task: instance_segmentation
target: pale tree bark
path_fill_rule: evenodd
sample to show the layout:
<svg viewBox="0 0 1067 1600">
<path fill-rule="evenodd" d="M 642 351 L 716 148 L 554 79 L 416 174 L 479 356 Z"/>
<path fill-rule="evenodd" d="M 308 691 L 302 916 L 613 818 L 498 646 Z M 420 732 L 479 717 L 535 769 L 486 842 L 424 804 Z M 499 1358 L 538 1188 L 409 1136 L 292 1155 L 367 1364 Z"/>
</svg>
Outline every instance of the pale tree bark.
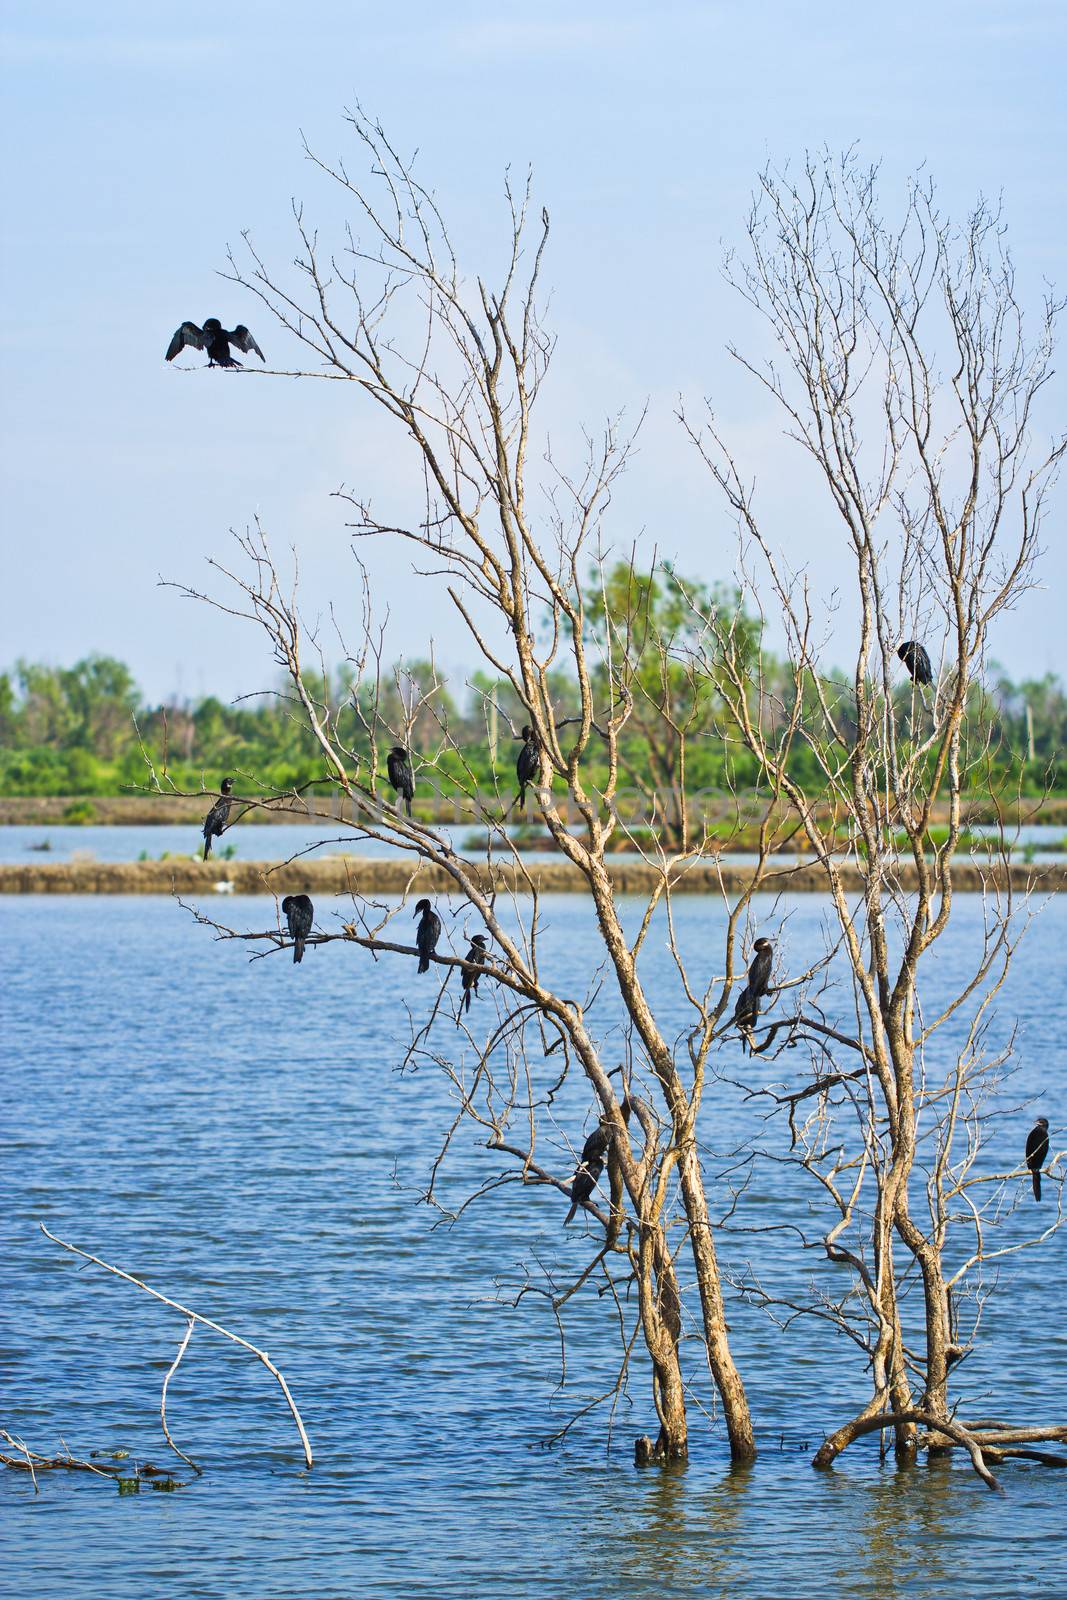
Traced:
<svg viewBox="0 0 1067 1600">
<path fill-rule="evenodd" d="M 988 1046 L 988 1021 L 1027 914 L 988 872 L 983 949 L 970 976 L 939 1014 L 923 1006 L 924 979 L 953 909 L 953 862 L 960 849 L 965 795 L 992 779 L 991 727 L 974 710 L 990 630 L 1034 583 L 1043 513 L 1065 446 L 1063 436 L 1037 441 L 1039 400 L 1050 373 L 1058 304 L 1046 298 L 1028 340 L 999 215 L 981 203 L 961 228 L 942 217 L 929 181 L 913 182 L 898 220 L 884 221 L 876 174 L 850 155 L 810 160 L 800 175 L 765 171 L 749 222 L 747 258 L 729 260 L 727 273 L 770 337 L 771 351 L 762 358 L 732 351 L 784 419 L 785 445 L 813 469 L 839 540 L 841 573 L 850 575 L 857 650 L 847 690 L 830 675 L 842 640 L 760 509 L 759 484 L 711 419 L 682 418 L 738 525 L 741 587 L 782 620 L 792 692 L 776 706 L 712 617 L 728 706 L 745 742 L 788 805 L 823 875 L 835 914 L 841 992 L 772 1019 L 754 1047 L 762 1063 L 806 1041 L 812 1082 L 767 1093 L 788 1116 L 793 1160 L 820 1185 L 832 1212 L 822 1243 L 828 1259 L 848 1265 L 863 1299 L 840 1295 L 809 1308 L 846 1331 L 871 1363 L 873 1399 L 840 1440 L 890 1425 L 905 1456 L 920 1438 L 951 1443 L 949 1375 L 969 1344 L 957 1326 L 962 1289 L 1000 1253 L 989 1241 L 1010 1175 L 981 1172 L 981 1154 L 1010 1054 Z M 926 1346 L 920 1357 L 906 1350 L 901 1307 L 917 1269 Z M 897 651 L 905 640 L 925 644 L 933 667 L 930 687 L 908 682 Z M 860 867 L 864 886 L 857 905 L 842 887 L 841 862 Z M 975 1243 L 963 1267 L 950 1272 L 947 1260 L 967 1230 Z M 944 1065 L 943 1031 L 950 1021 L 965 1034 Z M 901 863 L 913 867 L 918 892 L 903 892 Z M 948 814 L 943 838 L 930 833 L 938 809 Z M 800 750 L 816 781 L 796 777 Z"/>
<path fill-rule="evenodd" d="M 725 972 L 692 979 L 670 932 L 672 955 L 694 1017 L 688 1050 L 666 1037 L 642 977 L 642 952 L 656 912 L 669 918 L 676 885 L 688 865 L 709 852 L 701 829 L 677 850 L 646 838 L 634 842 L 658 873 L 636 937 L 628 938 L 605 859 L 615 837 L 627 830 L 617 811 L 621 738 L 633 713 L 633 697 L 611 635 L 591 640 L 582 581 L 587 562 L 599 558 L 602 523 L 630 445 L 617 420 L 587 442 L 575 472 L 548 461 L 548 513 L 534 517 L 528 483 L 533 414 L 553 345 L 538 316 L 537 294 L 549 233 L 547 212 L 531 219 L 529 185 L 518 195 L 507 185 L 508 247 L 498 283 L 464 278 L 436 202 L 378 127 L 357 110 L 348 119 L 371 174 L 366 187 L 341 166 L 315 162 L 354 210 L 341 250 L 327 252 L 297 209 L 300 250 L 293 283 L 275 276 L 247 239 L 247 255 L 231 257 L 233 273 L 321 364 L 290 375 L 349 382 L 361 403 L 377 405 L 407 439 L 426 494 L 423 517 L 414 525 L 379 517 L 356 491 L 346 492 L 356 537 L 405 540 L 444 585 L 487 669 L 510 686 L 542 753 L 536 803 L 556 849 L 574 866 L 595 913 L 609 981 L 623 1004 L 633 1061 L 621 1099 L 586 1019 L 586 1003 L 545 983 L 539 958 L 538 902 L 505 825 L 514 818 L 513 780 L 501 780 L 500 804 L 488 809 L 471 780 L 452 779 L 476 810 L 487 841 L 485 862 L 459 851 L 440 830 L 407 817 L 381 797 L 379 752 L 408 730 L 385 726 L 372 682 L 382 659 L 365 597 L 361 644 L 348 656 L 355 679 L 371 678 L 355 736 L 315 682 L 327 678 L 321 640 L 301 623 L 295 589 L 283 584 L 266 539 L 258 529 L 242 539 L 240 569 L 216 568 L 234 587 L 222 608 L 262 625 L 288 678 L 294 709 L 321 755 L 324 775 L 349 801 L 354 836 L 386 841 L 411 854 L 414 888 L 422 862 L 441 868 L 492 941 L 493 958 L 479 981 L 495 998 L 489 1038 L 457 1015 L 463 1056 L 428 1047 L 428 1025 L 414 1024 L 410 1052 L 428 1052 L 456 1087 L 460 1119 L 482 1124 L 491 1150 L 511 1153 L 518 1181 L 567 1185 L 540 1159 L 550 1105 L 530 1066 L 556 1056 L 584 1073 L 611 1134 L 613 1184 L 624 1212 L 587 1209 L 605 1225 L 605 1240 L 579 1284 L 595 1269 L 624 1313 L 626 1286 L 636 1283 L 640 1334 L 651 1364 L 659 1431 L 653 1456 L 677 1459 L 687 1450 L 686 1385 L 680 1357 L 684 1277 L 692 1272 L 697 1290 L 694 1313 L 736 1461 L 750 1461 L 757 1451 L 744 1386 L 730 1350 L 713 1223 L 695 1137 L 709 1049 L 730 992 L 734 940 L 743 930 L 748 896 L 733 912 Z M 343 932 L 313 935 L 309 943 L 340 941 L 409 960 L 416 951 L 389 936 L 392 917 L 355 892 L 356 912 Z M 486 871 L 491 858 L 509 860 L 531 893 L 514 901 L 507 921 Z M 413 752 L 424 776 L 447 755 L 463 768 L 463 752 L 442 728 L 437 752 Z M 576 713 L 560 717 L 552 686 L 564 663 Z M 286 806 L 286 797 L 251 793 L 249 803 Z M 283 941 L 275 928 L 249 936 L 274 948 Z M 434 967 L 462 966 L 462 958 L 439 955 Z M 595 670 L 608 685 L 601 704 L 594 689 Z M 572 1291 L 551 1291 L 557 1311 Z M 250 935 L 214 924 L 227 937 Z"/>
</svg>

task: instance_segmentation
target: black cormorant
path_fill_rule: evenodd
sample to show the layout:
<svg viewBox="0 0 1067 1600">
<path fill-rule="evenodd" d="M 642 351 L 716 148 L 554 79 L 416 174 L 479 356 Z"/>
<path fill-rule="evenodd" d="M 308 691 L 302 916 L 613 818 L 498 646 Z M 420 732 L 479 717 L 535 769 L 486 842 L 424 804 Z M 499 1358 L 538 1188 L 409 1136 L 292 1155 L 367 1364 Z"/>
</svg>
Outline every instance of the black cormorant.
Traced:
<svg viewBox="0 0 1067 1600">
<path fill-rule="evenodd" d="M 588 1136 L 583 1146 L 579 1164 L 587 1164 L 605 1160 L 613 1135 L 613 1128 L 611 1122 L 604 1118 L 599 1121 L 597 1126 Z"/>
<path fill-rule="evenodd" d="M 237 367 L 243 365 L 231 356 L 229 348 L 231 343 L 246 353 L 254 351 L 264 362 L 263 353 L 246 326 L 239 325 L 231 331 L 224 330 L 219 320 L 213 317 L 205 320 L 202 328 L 190 321 L 185 321 L 175 332 L 166 353 L 166 361 L 172 361 L 187 345 L 206 350 L 209 357 L 208 366 Z"/>
<path fill-rule="evenodd" d="M 603 1157 L 594 1157 L 588 1160 L 583 1158 L 577 1168 L 571 1185 L 570 1194 L 572 1203 L 564 1221 L 564 1227 L 571 1221 L 579 1206 L 590 1200 L 603 1171 Z"/>
<path fill-rule="evenodd" d="M 570 1194 L 572 1203 L 565 1219 L 564 1226 L 570 1222 L 579 1206 L 590 1199 L 601 1175 L 614 1138 L 614 1124 L 608 1117 L 601 1117 L 597 1125 L 586 1138 L 571 1186 Z M 629 1101 L 625 1100 L 622 1108 L 624 1121 L 628 1122 L 630 1112 Z"/>
<path fill-rule="evenodd" d="M 484 935 L 474 935 L 464 961 L 470 964 L 464 967 L 461 972 L 462 990 L 462 1009 L 469 1012 L 472 996 L 477 994 L 481 967 L 486 964 L 488 938 Z M 460 1019 L 457 1015 L 457 1026 Z"/>
<path fill-rule="evenodd" d="M 524 725 L 522 729 L 523 744 L 517 756 L 516 769 L 519 786 L 518 803 L 520 809 L 525 809 L 527 786 L 538 782 L 541 772 L 541 751 L 536 735 L 530 727 Z"/>
<path fill-rule="evenodd" d="M 755 955 L 748 971 L 747 986 L 750 996 L 757 1001 L 768 994 L 774 955 L 773 943 L 765 937 L 755 939 L 753 948 Z"/>
<path fill-rule="evenodd" d="M 774 955 L 774 945 L 764 936 L 754 941 L 754 958 L 749 967 L 746 982 L 738 994 L 733 1015 L 733 1022 L 744 1034 L 754 1027 L 759 1014 L 761 1001 L 770 991 L 770 980 Z"/>
<path fill-rule="evenodd" d="M 932 683 L 933 677 L 929 655 L 923 645 L 915 641 L 905 641 L 898 646 L 897 655 L 905 666 L 914 682 L 919 685 L 928 685 Z"/>
<path fill-rule="evenodd" d="M 1027 1138 L 1025 1149 L 1026 1164 L 1031 1173 L 1035 1200 L 1041 1201 L 1041 1169 L 1048 1155 L 1050 1143 L 1048 1129 L 1049 1125 L 1047 1117 L 1039 1117 Z"/>
<path fill-rule="evenodd" d="M 304 894 L 285 896 L 281 903 L 281 911 L 286 916 L 290 937 L 294 940 L 293 953 L 294 964 L 300 962 L 303 957 L 306 939 L 312 929 L 314 914 L 314 908 L 311 898 Z"/>
<path fill-rule="evenodd" d="M 430 969 L 430 956 L 434 953 L 442 931 L 442 923 L 428 899 L 423 898 L 416 904 L 415 915 L 422 915 L 416 934 L 416 942 L 420 958 L 418 968 L 419 974 Z"/>
<path fill-rule="evenodd" d="M 397 795 L 402 796 L 406 804 L 406 813 L 410 817 L 412 813 L 412 802 L 414 795 L 414 778 L 409 752 L 403 746 L 394 746 L 390 751 L 387 758 L 387 769 L 389 780 Z"/>
<path fill-rule="evenodd" d="M 760 996 L 752 994 L 747 984 L 741 989 L 736 1001 L 733 1019 L 734 1024 L 743 1030 L 752 1029 L 758 1017 L 760 1002 Z"/>
<path fill-rule="evenodd" d="M 211 852 L 213 838 L 220 837 L 225 830 L 233 801 L 230 797 L 233 785 L 232 779 L 224 778 L 220 786 L 221 796 L 212 806 L 204 821 L 203 834 L 205 840 L 203 860 L 207 859 Z"/>
</svg>

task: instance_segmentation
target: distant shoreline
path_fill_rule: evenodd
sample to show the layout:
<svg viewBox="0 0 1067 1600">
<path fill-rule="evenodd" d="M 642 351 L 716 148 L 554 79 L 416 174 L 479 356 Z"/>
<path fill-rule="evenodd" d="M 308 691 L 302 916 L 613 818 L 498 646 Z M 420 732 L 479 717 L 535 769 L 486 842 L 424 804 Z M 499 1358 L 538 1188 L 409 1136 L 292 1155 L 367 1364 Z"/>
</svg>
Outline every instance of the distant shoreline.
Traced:
<svg viewBox="0 0 1067 1600">
<path fill-rule="evenodd" d="M 222 891 L 245 895 L 299 893 L 342 895 L 356 890 L 368 895 L 443 894 L 455 889 L 454 881 L 441 869 L 404 856 L 393 858 L 330 857 L 284 863 L 176 860 L 117 863 L 82 861 L 60 864 L 0 865 L 0 894 L 189 895 L 209 897 Z M 1067 887 L 1067 866 L 995 865 L 986 868 L 962 859 L 953 868 L 953 889 L 961 893 L 999 890 L 1052 892 Z M 510 862 L 493 868 L 493 886 L 504 892 L 582 893 L 585 885 L 577 869 L 557 859 L 527 858 L 519 871 Z M 752 882 L 752 868 L 738 865 L 717 866 L 706 860 L 679 874 L 673 888 L 676 893 L 737 895 Z M 792 894 L 828 892 L 824 874 L 816 865 L 789 865 L 789 858 L 778 858 L 760 892 Z M 649 893 L 657 884 L 658 872 L 642 863 L 609 861 L 608 870 L 615 889 L 622 893 Z M 918 886 L 913 862 L 901 862 L 898 876 L 903 889 L 913 892 Z M 862 888 L 862 877 L 855 866 L 839 867 L 845 888 L 854 893 Z M 470 868 L 488 889 L 489 873 L 484 866 Z"/>
<path fill-rule="evenodd" d="M 0 797 L 0 825 L 43 827 L 86 824 L 100 826 L 169 826 L 200 823 L 215 794 L 205 789 L 203 796 L 143 795 Z M 1020 824 L 1067 825 L 1067 794 L 1005 802 L 998 813 L 993 803 L 983 806 L 977 797 L 963 800 L 963 823 L 994 827 L 1001 819 L 1008 830 Z M 306 812 L 295 809 L 271 811 L 254 808 L 243 812 L 240 819 L 242 826 L 294 825 L 304 819 L 319 819 L 325 825 L 339 823 L 336 808 L 325 800 L 307 802 Z M 476 826 L 477 818 L 457 819 L 451 806 L 437 820 L 460 826 Z M 935 807 L 934 823 L 947 822 L 947 807 Z"/>
</svg>

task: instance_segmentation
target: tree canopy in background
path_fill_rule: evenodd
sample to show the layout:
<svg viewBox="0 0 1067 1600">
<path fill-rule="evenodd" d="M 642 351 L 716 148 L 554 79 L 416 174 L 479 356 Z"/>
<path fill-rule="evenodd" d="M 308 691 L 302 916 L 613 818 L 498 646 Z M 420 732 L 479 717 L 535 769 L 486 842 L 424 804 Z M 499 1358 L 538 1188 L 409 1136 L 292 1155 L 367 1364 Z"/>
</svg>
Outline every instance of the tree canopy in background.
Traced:
<svg viewBox="0 0 1067 1600">
<path fill-rule="evenodd" d="M 323 777 L 321 762 L 286 688 L 231 705 L 214 696 L 149 705 L 123 661 L 95 654 L 65 668 L 20 660 L 0 676 L 0 793 L 6 796 L 103 795 L 143 784 L 147 772 L 141 741 L 159 766 L 165 750 L 168 771 L 178 787 L 215 786 L 223 769 L 254 772 L 259 782 L 279 790 Z M 619 560 L 588 593 L 590 640 L 605 658 L 611 652 L 617 678 L 633 697 L 633 711 L 620 752 L 627 779 L 639 796 L 664 798 L 674 787 L 742 789 L 756 778 L 751 758 L 733 737 L 712 670 L 696 692 L 682 662 L 709 607 L 731 616 L 739 649 L 753 658 L 759 653 L 766 694 L 784 707 L 788 690 L 780 662 L 762 646 L 760 622 L 739 609 L 736 590 L 684 578 L 665 565 L 647 573 Z M 396 662 L 377 685 L 378 715 L 400 728 L 414 706 L 411 743 L 426 754 L 442 746 L 446 733 L 463 749 L 467 765 L 481 783 L 511 782 L 516 733 L 524 718 L 510 685 L 477 671 L 465 682 L 446 682 L 431 661 Z M 1057 766 L 1067 738 L 1067 689 L 1056 675 L 1017 682 L 995 665 L 985 689 L 974 696 L 973 714 L 991 722 L 1000 768 L 1017 774 L 1026 794 L 1058 786 Z M 350 720 L 353 744 L 360 744 L 359 704 L 367 717 L 369 687 L 354 680 L 351 665 L 344 663 L 310 687 Z M 567 715 L 571 686 L 562 671 L 552 684 L 561 715 Z M 847 708 L 851 687 L 836 674 L 831 687 L 839 704 Z M 597 694 L 605 696 L 610 675 L 604 663 L 593 676 Z M 679 729 L 686 731 L 687 771 L 678 774 Z M 439 765 L 446 776 L 456 758 L 446 750 Z M 808 752 L 798 747 L 793 760 L 803 764 Z"/>
</svg>

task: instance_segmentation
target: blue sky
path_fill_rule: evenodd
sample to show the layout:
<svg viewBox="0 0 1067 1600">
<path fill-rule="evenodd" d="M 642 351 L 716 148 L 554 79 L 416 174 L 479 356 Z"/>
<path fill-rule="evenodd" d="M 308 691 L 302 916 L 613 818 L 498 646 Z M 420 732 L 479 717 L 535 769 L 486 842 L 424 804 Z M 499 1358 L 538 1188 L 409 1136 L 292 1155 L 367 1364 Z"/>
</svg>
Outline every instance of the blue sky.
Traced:
<svg viewBox="0 0 1067 1600">
<path fill-rule="evenodd" d="M 720 506 L 672 417 L 677 398 L 713 395 L 719 422 L 739 440 L 757 480 L 778 478 L 776 423 L 722 353 L 739 313 L 718 274 L 723 245 L 741 244 L 748 197 L 760 165 L 858 141 L 892 187 L 916 164 L 928 161 L 947 209 L 960 215 L 979 191 L 1002 196 L 1024 296 L 1035 299 L 1046 279 L 1065 287 L 1065 7 L 1056 0 L 905 4 L 884 8 L 786 3 L 495 5 L 248 4 L 12 3 L 3 6 L 4 328 L 2 341 L 5 582 L 0 587 L 0 665 L 20 655 L 66 663 L 93 649 L 128 659 L 150 695 L 249 692 L 271 681 L 273 668 L 254 630 L 211 615 L 156 585 L 159 576 L 203 584 L 207 554 L 228 555 L 229 531 L 258 514 L 277 545 L 297 544 L 309 612 L 332 596 L 355 615 L 357 596 L 342 507 L 329 494 L 341 481 L 370 485 L 380 506 L 402 493 L 407 463 L 361 397 L 342 385 L 230 381 L 216 372 L 180 376 L 161 359 L 171 332 L 183 318 L 249 322 L 273 365 L 294 365 L 296 351 L 242 293 L 215 276 L 245 227 L 270 261 L 292 260 L 291 195 L 332 234 L 342 217 L 335 197 L 302 157 L 300 130 L 324 156 L 353 154 L 342 109 L 357 97 L 402 147 L 420 149 L 420 169 L 448 215 L 464 261 L 477 269 L 500 249 L 502 169 L 531 165 L 554 224 L 546 275 L 559 344 L 545 406 L 557 448 L 577 448 L 578 425 L 650 401 L 649 417 L 610 530 L 620 549 L 642 539 L 704 578 L 729 577 L 733 541 Z M 1015 672 L 1067 671 L 1067 634 L 1058 618 L 1067 565 L 1062 495 L 1046 528 L 1042 583 L 994 639 L 994 653 Z M 410 555 L 393 546 L 371 557 L 376 603 L 392 612 L 391 644 L 418 653 L 431 630 L 446 666 L 471 665 L 472 653 L 442 597 L 411 609 Z M 771 507 L 792 550 L 805 553 L 814 585 L 832 586 L 839 563 L 836 529 L 781 494 Z M 1058 376 L 1048 398 L 1054 415 L 1067 416 L 1067 386 Z"/>
</svg>

